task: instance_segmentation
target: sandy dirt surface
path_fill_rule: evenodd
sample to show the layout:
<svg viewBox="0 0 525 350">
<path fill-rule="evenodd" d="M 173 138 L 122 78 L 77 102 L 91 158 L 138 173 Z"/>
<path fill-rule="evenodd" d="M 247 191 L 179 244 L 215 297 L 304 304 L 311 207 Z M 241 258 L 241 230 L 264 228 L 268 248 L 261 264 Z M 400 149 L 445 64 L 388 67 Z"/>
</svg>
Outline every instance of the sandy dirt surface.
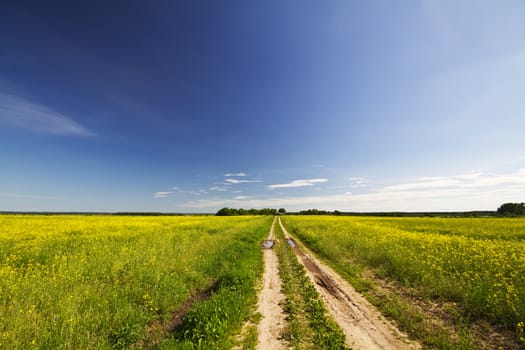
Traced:
<svg viewBox="0 0 525 350">
<path fill-rule="evenodd" d="M 303 265 L 330 313 L 335 321 L 344 331 L 348 345 L 355 350 L 394 349 L 421 349 L 420 344 L 409 340 L 406 335 L 402 333 L 346 281 L 331 268 L 314 257 L 312 253 L 305 248 L 297 245 L 298 241 L 288 233 L 279 218 L 279 223 L 286 237 L 292 239 L 292 244 L 296 243 L 294 249 L 300 261 Z"/>
<path fill-rule="evenodd" d="M 287 345 L 285 341 L 281 339 L 281 334 L 286 324 L 285 315 L 279 303 L 285 298 L 281 291 L 281 281 L 279 275 L 279 265 L 277 256 L 273 249 L 264 249 L 264 265 L 263 286 L 259 296 L 258 309 L 257 311 L 263 316 L 258 325 L 258 332 L 259 336 L 258 340 L 257 349 L 263 350 L 286 349 Z M 273 221 L 268 238 L 269 240 L 274 239 L 274 227 L 276 220 Z"/>
</svg>

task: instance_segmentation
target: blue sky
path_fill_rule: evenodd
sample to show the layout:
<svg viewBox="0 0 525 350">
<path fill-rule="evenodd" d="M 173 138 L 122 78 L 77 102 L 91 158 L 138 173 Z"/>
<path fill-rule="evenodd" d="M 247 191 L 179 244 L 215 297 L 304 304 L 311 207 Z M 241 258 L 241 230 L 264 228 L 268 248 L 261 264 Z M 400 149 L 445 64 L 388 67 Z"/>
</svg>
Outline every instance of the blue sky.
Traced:
<svg viewBox="0 0 525 350">
<path fill-rule="evenodd" d="M 494 209 L 505 201 L 525 201 L 525 23 L 525 4 L 521 1 L 177 1 L 81 1 L 20 1 L 2 5 L 0 24 L 0 210 L 213 212 L 222 207 L 285 207 L 288 211 L 311 208 L 358 211 Z"/>
</svg>

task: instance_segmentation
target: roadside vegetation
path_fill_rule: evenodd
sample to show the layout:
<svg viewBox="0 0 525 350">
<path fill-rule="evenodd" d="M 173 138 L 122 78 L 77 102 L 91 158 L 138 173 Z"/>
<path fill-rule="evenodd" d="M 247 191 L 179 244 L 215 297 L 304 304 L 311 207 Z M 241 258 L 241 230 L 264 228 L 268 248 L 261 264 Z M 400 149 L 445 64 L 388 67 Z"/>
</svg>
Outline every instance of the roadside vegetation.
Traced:
<svg viewBox="0 0 525 350">
<path fill-rule="evenodd" d="M 23 215 L 0 215 L 0 348 L 11 349 L 116 349 L 139 348 L 183 349 L 204 348 L 229 348 L 232 335 L 237 334 L 245 320 L 249 318 L 256 302 L 256 283 L 262 271 L 262 256 L 258 243 L 267 233 L 272 217 L 146 217 L 61 215 L 57 216 Z M 189 308 L 179 315 L 184 304 Z"/>
<path fill-rule="evenodd" d="M 278 241 L 274 248 L 279 259 L 279 266 L 283 292 L 286 297 L 283 308 L 288 317 L 288 325 L 285 331 L 284 337 L 293 349 L 347 349 L 343 332 L 331 318 L 325 308 L 317 292 L 307 276 L 303 267 L 297 260 L 295 254 L 286 243 L 284 235 L 279 225 L 275 225 L 275 233 Z"/>
<path fill-rule="evenodd" d="M 388 316 L 397 320 L 401 328 L 422 341 L 425 346 L 443 349 L 475 349 L 496 348 L 515 349 L 524 348 L 525 292 L 525 219 L 472 218 L 401 218 L 286 216 L 283 220 L 291 232 L 296 235 L 309 247 L 329 262 Z"/>
</svg>

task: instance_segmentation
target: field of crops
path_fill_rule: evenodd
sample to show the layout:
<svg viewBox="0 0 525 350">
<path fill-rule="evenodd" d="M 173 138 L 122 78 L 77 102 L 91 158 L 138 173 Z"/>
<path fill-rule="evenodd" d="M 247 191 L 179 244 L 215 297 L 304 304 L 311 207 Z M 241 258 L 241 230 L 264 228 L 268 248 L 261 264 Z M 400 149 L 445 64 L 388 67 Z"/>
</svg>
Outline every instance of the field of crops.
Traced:
<svg viewBox="0 0 525 350">
<path fill-rule="evenodd" d="M 0 215 L 0 348 L 13 349 L 149 349 L 231 348 L 245 321 L 252 317 L 257 300 L 257 283 L 262 273 L 262 255 L 258 244 L 267 234 L 273 219 L 269 216 L 222 217 L 190 216 Z M 513 218 L 398 218 L 319 216 L 284 216 L 283 220 L 289 231 L 348 277 L 367 269 L 402 286 L 418 291 L 418 297 L 457 303 L 465 319 L 486 321 L 512 331 L 525 346 L 525 220 Z M 285 274 L 284 287 L 301 291 L 303 272 Z M 295 261 L 278 249 L 282 272 Z M 424 340 L 431 348 L 457 348 L 455 344 L 447 346 Z M 310 309 L 306 306 L 291 308 L 299 313 Z M 298 303 L 300 293 L 294 293 L 293 306 Z M 290 315 L 290 326 L 293 331 L 294 319 Z"/>
<path fill-rule="evenodd" d="M 306 244 L 348 275 L 355 274 L 357 266 L 367 267 L 404 285 L 419 290 L 423 297 L 457 302 L 468 319 L 483 319 L 511 330 L 524 342 L 525 296 L 525 219 L 484 218 L 389 218 L 367 217 L 331 217 L 285 216 L 285 225 Z"/>
<path fill-rule="evenodd" d="M 229 347 L 229 338 L 238 331 L 256 303 L 255 284 L 262 271 L 261 251 L 257 243 L 267 234 L 272 217 L 187 217 L 73 216 L 1 215 L 0 221 L 0 349 L 99 349 L 152 347 L 170 349 L 184 348 L 190 350 L 196 343 L 212 348 Z M 161 331 L 174 312 L 189 299 L 211 290 L 206 299 L 190 309 L 175 332 L 153 334 L 153 325 L 158 324 Z"/>
</svg>

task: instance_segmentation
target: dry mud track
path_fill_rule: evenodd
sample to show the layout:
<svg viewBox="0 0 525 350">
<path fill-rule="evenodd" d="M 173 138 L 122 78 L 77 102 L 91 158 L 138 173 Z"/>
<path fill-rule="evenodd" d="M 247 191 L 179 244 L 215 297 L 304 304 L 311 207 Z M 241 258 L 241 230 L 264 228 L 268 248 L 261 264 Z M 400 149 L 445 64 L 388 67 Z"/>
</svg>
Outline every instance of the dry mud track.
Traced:
<svg viewBox="0 0 525 350">
<path fill-rule="evenodd" d="M 279 218 L 279 224 L 286 237 L 295 243 L 293 248 L 303 266 L 334 320 L 342 329 L 345 335 L 348 345 L 355 350 L 396 349 L 404 350 L 421 348 L 420 344 L 409 340 L 406 335 L 402 333 L 344 279 L 328 266 L 317 259 L 305 247 L 299 248 L 297 244 L 297 240 L 288 233 Z"/>
<path fill-rule="evenodd" d="M 258 325 L 258 340 L 257 349 L 263 350 L 286 349 L 288 344 L 281 338 L 282 331 L 286 325 L 285 315 L 280 305 L 281 301 L 285 298 L 281 291 L 281 281 L 279 275 L 279 264 L 277 256 L 273 249 L 263 249 L 264 259 L 263 287 L 259 295 L 258 310 L 262 317 Z M 274 219 L 267 240 L 274 240 L 274 226 L 277 219 Z"/>
</svg>

